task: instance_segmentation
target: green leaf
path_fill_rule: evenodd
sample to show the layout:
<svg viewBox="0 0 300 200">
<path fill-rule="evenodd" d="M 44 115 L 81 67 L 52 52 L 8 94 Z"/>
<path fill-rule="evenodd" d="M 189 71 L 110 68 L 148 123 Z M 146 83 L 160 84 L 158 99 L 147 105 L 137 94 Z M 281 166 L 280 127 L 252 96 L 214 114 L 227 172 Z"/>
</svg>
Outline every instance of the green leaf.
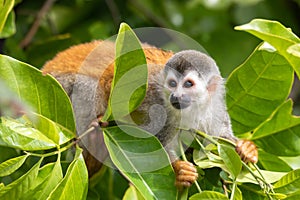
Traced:
<svg viewBox="0 0 300 200">
<path fill-rule="evenodd" d="M 27 124 L 24 124 L 15 120 L 11 119 L 2 118 L 1 117 L 2 123 L 0 123 L 0 144 L 2 145 L 24 150 L 42 150 L 49 149 L 57 146 L 56 145 L 56 144 L 42 133 L 36 129 Z"/>
<path fill-rule="evenodd" d="M 31 113 L 30 116 L 31 118 L 32 116 L 33 120 L 28 119 L 27 122 L 31 124 L 32 122 L 32 126 L 41 132 L 47 137 L 52 140 L 55 144 L 59 145 L 63 144 L 68 141 L 74 138 L 74 134 L 68 130 L 51 120 L 39 114 L 33 113 Z"/>
<path fill-rule="evenodd" d="M 119 32 L 116 41 L 116 57 L 114 71 L 114 77 L 112 83 L 110 96 L 107 110 L 102 121 L 117 120 L 127 115 L 136 109 L 140 105 L 143 100 L 146 93 L 148 72 L 146 60 L 143 50 L 138 39 L 135 34 L 127 24 L 123 23 L 120 26 Z"/>
<path fill-rule="evenodd" d="M 136 190 L 136 188 L 132 185 L 131 184 L 127 190 L 126 190 L 125 194 L 122 199 L 123 200 L 144 200 L 143 196 L 140 194 L 138 190 Z"/>
<path fill-rule="evenodd" d="M 289 197 L 285 198 L 285 200 L 296 200 L 300 199 L 300 191 L 293 193 L 287 196 Z"/>
<path fill-rule="evenodd" d="M 74 159 L 68 168 L 65 176 L 50 195 L 48 198 L 50 200 L 60 200 L 79 199 L 77 200 L 85 199 L 86 197 L 88 185 L 88 174 L 82 154 L 82 150 L 77 147 L 76 152 Z"/>
<path fill-rule="evenodd" d="M 280 157 L 280 159 L 281 159 L 285 162 L 290 166 L 293 168 L 291 169 L 298 169 L 300 168 L 300 164 L 299 159 L 300 161 L 300 154 L 299 156 L 289 157 Z"/>
<path fill-rule="evenodd" d="M 265 151 L 272 154 L 280 156 L 295 156 L 300 155 L 300 148 L 299 144 L 300 140 L 300 118 L 295 116 L 291 116 L 292 108 L 292 101 L 288 100 L 279 107 L 277 111 L 273 114 L 271 118 L 255 131 L 251 139 L 261 148 Z"/>
<path fill-rule="evenodd" d="M 15 14 L 12 10 L 12 12 L 10 12 L 8 16 L 4 26 L 2 30 L 1 32 L 0 30 L 0 38 L 6 38 L 14 34 L 15 34 L 16 30 L 15 19 Z"/>
<path fill-rule="evenodd" d="M 174 185 L 175 177 L 174 173 L 167 155 L 157 138 L 150 134 L 136 127 L 124 125 L 121 125 L 117 127 L 104 128 L 104 140 L 112 160 L 118 169 L 130 180 L 144 197 L 146 199 L 176 199 L 176 189 Z"/>
<path fill-rule="evenodd" d="M 299 191 L 300 191 L 300 169 L 299 169 L 292 171 L 287 174 L 281 178 L 278 182 L 274 184 L 274 191 L 278 193 L 289 194 Z"/>
<path fill-rule="evenodd" d="M 237 200 L 243 200 L 243 196 L 241 191 L 236 185 L 235 189 L 234 198 L 232 199 Z"/>
<path fill-rule="evenodd" d="M 250 57 L 229 76 L 227 83 L 227 93 L 226 97 L 228 109 L 232 122 L 233 129 L 236 136 L 240 136 L 244 133 L 248 132 L 254 129 L 267 119 L 278 106 L 281 105 L 288 96 L 293 82 L 293 70 L 287 61 L 280 55 L 276 52 L 272 52 L 265 48 L 265 46 L 261 46 L 255 50 Z"/>
<path fill-rule="evenodd" d="M 240 189 L 243 195 L 243 199 L 248 200 L 266 200 L 266 196 L 263 191 L 262 192 L 260 186 L 252 184 L 242 184 L 240 187 Z"/>
<path fill-rule="evenodd" d="M 240 158 L 236 152 L 233 148 L 226 145 L 221 144 L 219 145 L 218 146 L 218 151 L 221 158 L 223 159 L 224 163 L 235 181 L 236 178 L 239 174 L 242 168 L 242 163 Z"/>
<path fill-rule="evenodd" d="M 43 159 L 40 159 L 29 171 L 18 179 L 8 185 L 4 187 L 0 190 L 0 199 L 3 200 L 20 199 L 29 189 L 32 185 L 34 185 L 37 175 L 38 175 L 39 167 Z"/>
<path fill-rule="evenodd" d="M 228 200 L 228 198 L 223 194 L 218 192 L 212 191 L 204 191 L 200 193 L 198 193 L 190 197 L 189 200 Z"/>
<path fill-rule="evenodd" d="M 300 43 L 297 43 L 297 44 L 290 46 L 287 50 L 288 53 L 294 55 L 292 56 L 299 57 L 300 59 Z"/>
<path fill-rule="evenodd" d="M 260 170 L 261 173 L 265 179 L 267 183 L 273 183 L 279 180 L 279 179 L 287 174 L 286 172 L 277 172 L 264 170 Z M 239 174 L 237 178 L 237 182 L 244 183 L 251 183 L 258 184 L 256 179 L 253 176 L 248 170 L 242 170 L 240 174 Z M 261 176 L 259 172 L 256 170 L 251 171 L 258 177 L 260 177 Z"/>
<path fill-rule="evenodd" d="M 62 179 L 63 178 L 63 174 L 62 169 L 60 163 L 60 156 L 59 159 L 54 163 L 49 163 L 42 167 L 39 171 L 37 178 L 36 182 L 35 180 L 36 185 L 29 190 L 22 198 L 23 200 L 29 199 L 33 200 L 46 199 L 49 195 L 59 183 Z"/>
<path fill-rule="evenodd" d="M 205 151 L 205 152 L 201 150 L 195 150 L 194 148 L 193 155 L 193 159 L 195 164 L 202 169 L 217 167 L 221 168 L 225 171 L 229 173 L 231 173 L 230 172 L 220 156 L 215 154 L 210 151 Z"/>
<path fill-rule="evenodd" d="M 4 81 L 8 87 L 14 91 L 20 98 L 22 100 L 29 104 L 34 110 L 36 112 L 56 122 L 62 126 L 66 128 L 75 133 L 75 125 L 72 107 L 69 99 L 67 95 L 59 83 L 52 77 L 48 75 L 44 76 L 40 71 L 29 65 L 25 63 L 16 60 L 8 56 L 0 55 L 0 79 Z"/>
<path fill-rule="evenodd" d="M 24 163 L 28 156 L 27 154 L 25 155 L 24 155 L 10 159 L 0 164 L 0 176 L 5 176 L 9 175 L 21 167 L 23 163 Z"/>
<path fill-rule="evenodd" d="M 11 12 L 14 5 L 14 0 L 0 0 L 0 11 L 1 9 L 0 16 L 0 33 L 2 33 L 3 29 L 8 17 L 10 12 Z"/>
<path fill-rule="evenodd" d="M 258 149 L 259 160 L 259 164 L 265 169 L 270 171 L 285 172 L 291 171 L 292 169 L 285 161 L 280 158 L 272 154 L 266 152 L 261 149 Z"/>
<path fill-rule="evenodd" d="M 296 56 L 288 51 L 289 47 L 298 43 L 300 43 L 300 39 L 291 31 L 292 30 L 283 26 L 283 25 L 276 21 L 265 20 L 261 19 L 254 19 L 250 23 L 240 26 L 234 28 L 237 30 L 241 30 L 246 31 L 267 42 L 277 49 L 277 50 L 280 54 L 286 58 L 293 67 L 299 78 L 300 76 L 300 60 L 299 56 Z"/>
</svg>

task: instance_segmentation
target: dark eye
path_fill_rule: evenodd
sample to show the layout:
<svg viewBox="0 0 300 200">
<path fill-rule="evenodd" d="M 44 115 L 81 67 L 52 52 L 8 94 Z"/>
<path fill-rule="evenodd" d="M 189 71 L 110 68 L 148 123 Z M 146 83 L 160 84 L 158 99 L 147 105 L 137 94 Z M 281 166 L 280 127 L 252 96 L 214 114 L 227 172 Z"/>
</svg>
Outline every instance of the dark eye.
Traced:
<svg viewBox="0 0 300 200">
<path fill-rule="evenodd" d="M 183 86 L 186 88 L 189 88 L 193 86 L 195 84 L 190 80 L 186 80 L 188 81 L 185 81 Z"/>
<path fill-rule="evenodd" d="M 177 84 L 175 80 L 169 80 L 168 83 L 169 86 L 172 87 L 177 87 Z"/>
</svg>

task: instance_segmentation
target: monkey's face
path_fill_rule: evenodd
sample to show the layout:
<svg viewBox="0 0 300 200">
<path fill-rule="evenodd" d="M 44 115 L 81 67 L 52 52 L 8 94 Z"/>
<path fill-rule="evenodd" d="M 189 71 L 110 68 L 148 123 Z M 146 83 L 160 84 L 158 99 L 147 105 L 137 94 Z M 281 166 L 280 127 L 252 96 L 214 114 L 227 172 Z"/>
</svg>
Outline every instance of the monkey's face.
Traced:
<svg viewBox="0 0 300 200">
<path fill-rule="evenodd" d="M 201 79 L 196 71 L 189 71 L 182 74 L 172 69 L 169 69 L 166 74 L 164 86 L 166 90 L 165 93 L 166 96 L 165 99 L 173 108 L 177 109 L 181 109 L 194 108 L 200 105 L 204 102 L 208 95 L 205 81 Z"/>
</svg>

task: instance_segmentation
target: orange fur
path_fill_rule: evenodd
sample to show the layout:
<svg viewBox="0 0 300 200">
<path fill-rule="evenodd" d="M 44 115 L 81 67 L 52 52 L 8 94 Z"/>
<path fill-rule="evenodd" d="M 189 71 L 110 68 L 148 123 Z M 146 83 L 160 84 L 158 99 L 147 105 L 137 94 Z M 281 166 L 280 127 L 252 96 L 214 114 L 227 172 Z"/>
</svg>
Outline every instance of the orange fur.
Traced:
<svg viewBox="0 0 300 200">
<path fill-rule="evenodd" d="M 115 45 L 113 42 L 105 41 L 93 41 L 93 42 L 81 44 L 73 46 L 66 50 L 59 53 L 51 60 L 47 62 L 44 66 L 42 70 L 44 74 L 51 74 L 55 76 L 59 75 L 68 74 L 81 74 L 90 76 L 99 80 L 100 87 L 103 88 L 107 98 L 110 91 L 111 83 L 113 76 L 113 72 L 115 52 Z M 165 51 L 151 46 L 143 43 L 143 47 L 149 70 L 149 74 L 153 74 L 156 73 L 162 69 L 167 61 L 173 54 L 171 51 Z"/>
</svg>

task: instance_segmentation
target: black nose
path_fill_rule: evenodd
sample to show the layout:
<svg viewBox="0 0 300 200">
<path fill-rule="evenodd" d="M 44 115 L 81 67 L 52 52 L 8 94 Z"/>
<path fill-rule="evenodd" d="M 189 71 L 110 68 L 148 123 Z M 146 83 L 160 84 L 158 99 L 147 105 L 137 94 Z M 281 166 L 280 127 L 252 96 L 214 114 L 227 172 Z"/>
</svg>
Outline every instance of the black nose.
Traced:
<svg viewBox="0 0 300 200">
<path fill-rule="evenodd" d="M 190 106 L 191 104 L 191 100 L 190 96 L 186 95 L 182 95 L 181 97 L 177 97 L 172 94 L 171 94 L 170 98 L 170 102 L 174 108 L 179 109 L 184 109 Z"/>
</svg>

